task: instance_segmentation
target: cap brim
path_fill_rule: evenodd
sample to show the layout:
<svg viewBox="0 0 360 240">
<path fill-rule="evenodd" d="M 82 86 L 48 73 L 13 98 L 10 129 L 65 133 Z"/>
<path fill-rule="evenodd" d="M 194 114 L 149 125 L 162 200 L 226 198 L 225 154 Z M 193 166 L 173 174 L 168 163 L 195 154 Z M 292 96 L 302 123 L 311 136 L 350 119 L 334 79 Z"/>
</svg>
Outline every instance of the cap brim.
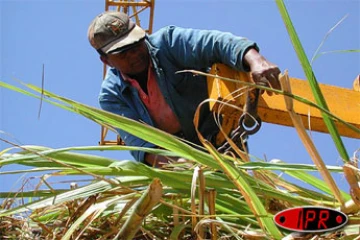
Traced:
<svg viewBox="0 0 360 240">
<path fill-rule="evenodd" d="M 139 41 L 145 37 L 146 33 L 143 29 L 136 25 L 135 26 L 135 27 L 127 34 L 119 38 L 108 44 L 100 50 L 106 54 L 120 48 L 122 48 L 128 45 L 131 45 Z"/>
</svg>

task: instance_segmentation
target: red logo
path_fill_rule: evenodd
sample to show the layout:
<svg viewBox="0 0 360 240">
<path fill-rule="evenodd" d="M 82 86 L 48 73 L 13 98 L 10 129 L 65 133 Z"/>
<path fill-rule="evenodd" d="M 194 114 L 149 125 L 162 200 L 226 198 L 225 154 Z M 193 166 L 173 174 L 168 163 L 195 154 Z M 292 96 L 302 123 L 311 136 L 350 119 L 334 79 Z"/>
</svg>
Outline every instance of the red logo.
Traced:
<svg viewBox="0 0 360 240">
<path fill-rule="evenodd" d="M 116 19 L 114 20 L 105 26 L 116 36 L 124 32 L 126 32 L 127 28 L 126 24 L 119 20 L 120 19 Z"/>
<path fill-rule="evenodd" d="M 274 216 L 274 220 L 276 224 L 281 228 L 296 232 L 325 232 L 332 231 L 338 229 L 342 227 L 347 223 L 348 219 L 347 215 L 339 211 L 330 208 L 309 206 L 303 207 L 298 207 L 285 210 L 278 213 Z"/>
</svg>

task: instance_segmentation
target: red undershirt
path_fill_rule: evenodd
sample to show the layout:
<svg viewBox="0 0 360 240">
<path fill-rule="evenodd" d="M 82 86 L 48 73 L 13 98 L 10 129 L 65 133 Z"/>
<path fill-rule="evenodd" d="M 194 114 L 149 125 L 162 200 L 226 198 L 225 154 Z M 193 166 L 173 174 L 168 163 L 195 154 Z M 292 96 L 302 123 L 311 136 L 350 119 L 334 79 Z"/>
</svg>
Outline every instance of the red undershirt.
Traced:
<svg viewBox="0 0 360 240">
<path fill-rule="evenodd" d="M 136 80 L 129 77 L 123 74 L 122 75 L 125 81 L 128 81 L 133 87 L 137 89 L 140 98 L 146 107 L 152 119 L 155 123 L 158 128 L 166 132 L 173 134 L 177 133 L 181 131 L 181 126 L 176 116 L 170 107 L 165 100 L 162 94 L 155 77 L 154 71 L 151 64 L 150 64 L 148 72 L 148 76 L 147 85 L 148 94 L 145 93 L 141 88 L 139 84 Z"/>
</svg>

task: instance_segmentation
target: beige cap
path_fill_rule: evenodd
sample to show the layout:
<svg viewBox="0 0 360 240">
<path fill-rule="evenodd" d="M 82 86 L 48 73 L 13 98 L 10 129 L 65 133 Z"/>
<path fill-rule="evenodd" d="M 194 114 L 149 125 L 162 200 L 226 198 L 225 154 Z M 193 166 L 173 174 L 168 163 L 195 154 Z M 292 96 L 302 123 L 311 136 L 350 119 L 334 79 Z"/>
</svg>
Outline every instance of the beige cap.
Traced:
<svg viewBox="0 0 360 240">
<path fill-rule="evenodd" d="M 130 17 L 124 13 L 115 11 L 107 11 L 97 16 L 91 23 L 88 30 L 88 38 L 91 45 L 101 54 L 108 54 L 115 51 L 118 52 L 122 50 L 120 49 L 138 42 L 145 38 L 145 31 L 128 18 Z"/>
</svg>

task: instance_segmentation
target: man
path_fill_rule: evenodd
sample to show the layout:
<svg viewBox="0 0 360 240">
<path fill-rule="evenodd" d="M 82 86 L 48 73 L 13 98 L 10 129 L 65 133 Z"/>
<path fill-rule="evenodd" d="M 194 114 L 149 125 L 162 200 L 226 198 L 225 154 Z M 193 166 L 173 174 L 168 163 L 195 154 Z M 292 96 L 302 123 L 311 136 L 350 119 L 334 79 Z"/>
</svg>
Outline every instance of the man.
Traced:
<svg viewBox="0 0 360 240">
<path fill-rule="evenodd" d="M 172 26 L 166 27 L 151 35 L 147 35 L 144 30 L 131 21 L 126 14 L 119 12 L 108 12 L 98 15 L 89 26 L 88 37 L 91 44 L 100 55 L 101 61 L 110 67 L 102 84 L 99 100 L 102 109 L 154 126 L 171 134 L 179 136 L 194 143 L 200 144 L 193 123 L 194 112 L 199 103 L 208 98 L 206 77 L 185 73 L 175 74 L 179 70 L 190 69 L 206 71 L 215 63 L 222 63 L 240 71 L 251 71 L 253 79 L 256 83 L 280 89 L 278 76 L 280 72 L 279 68 L 268 61 L 258 53 L 258 48 L 255 42 L 227 33 L 215 31 L 188 29 Z M 217 133 L 218 129 L 208 108 L 202 110 L 199 130 L 207 139 L 212 140 Z M 133 151 L 132 154 L 136 160 L 154 166 L 168 161 L 163 157 L 138 151 Z M 122 130 L 117 130 L 126 145 L 144 147 L 157 147 Z"/>
</svg>

